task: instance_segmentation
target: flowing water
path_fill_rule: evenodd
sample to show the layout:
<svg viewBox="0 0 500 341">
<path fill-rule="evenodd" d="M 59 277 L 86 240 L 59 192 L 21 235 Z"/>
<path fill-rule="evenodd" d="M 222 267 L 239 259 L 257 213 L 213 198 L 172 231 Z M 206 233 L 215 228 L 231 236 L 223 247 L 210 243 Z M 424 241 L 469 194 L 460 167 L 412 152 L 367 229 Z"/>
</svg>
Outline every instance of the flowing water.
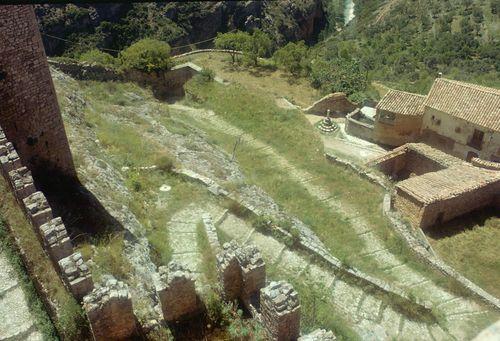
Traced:
<svg viewBox="0 0 500 341">
<path fill-rule="evenodd" d="M 345 0 L 344 9 L 344 25 L 347 25 L 355 16 L 354 11 L 355 5 L 353 1 L 354 0 Z"/>
</svg>

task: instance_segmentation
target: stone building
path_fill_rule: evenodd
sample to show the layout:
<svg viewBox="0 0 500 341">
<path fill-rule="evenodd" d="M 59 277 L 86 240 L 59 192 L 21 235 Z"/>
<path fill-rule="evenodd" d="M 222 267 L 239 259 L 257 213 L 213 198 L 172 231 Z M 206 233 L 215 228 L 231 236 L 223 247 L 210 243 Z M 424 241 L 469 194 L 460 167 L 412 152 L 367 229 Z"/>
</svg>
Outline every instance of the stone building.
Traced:
<svg viewBox="0 0 500 341">
<path fill-rule="evenodd" d="M 483 207 L 490 206 L 500 207 L 500 172 L 476 167 L 462 160 L 422 143 L 415 144 L 411 143 L 402 146 L 372 161 L 371 164 L 393 179 L 397 181 L 393 195 L 393 206 L 406 217 L 414 227 L 425 228 L 448 221 L 454 218 Z"/>
<path fill-rule="evenodd" d="M 500 90 L 462 82 L 439 78 L 434 83 L 423 105 L 424 114 L 422 124 L 421 140 L 442 150 L 463 159 L 469 160 L 473 157 L 491 161 L 500 162 Z"/>
<path fill-rule="evenodd" d="M 390 90 L 376 106 L 376 113 L 373 133 L 372 138 L 375 142 L 386 145 L 393 146 L 399 146 L 405 143 L 414 141 L 419 137 L 421 126 L 423 113 L 422 106 L 426 96 L 395 90 Z"/>
<path fill-rule="evenodd" d="M 76 176 L 71 154 L 47 61 L 32 5 L 1 5 L 0 11 L 0 125 L 3 129 L 8 140 L 13 143 L 23 162 L 32 172 L 36 179 L 42 171 L 57 170 L 71 177 Z"/>
</svg>

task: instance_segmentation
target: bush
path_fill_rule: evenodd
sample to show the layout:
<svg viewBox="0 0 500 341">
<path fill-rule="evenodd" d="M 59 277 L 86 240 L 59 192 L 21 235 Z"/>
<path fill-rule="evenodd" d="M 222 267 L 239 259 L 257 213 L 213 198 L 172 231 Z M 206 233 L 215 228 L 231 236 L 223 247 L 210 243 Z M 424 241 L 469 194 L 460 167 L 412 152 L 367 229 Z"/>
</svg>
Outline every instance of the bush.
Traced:
<svg viewBox="0 0 500 341">
<path fill-rule="evenodd" d="M 172 65 L 170 58 L 170 54 L 171 50 L 169 44 L 164 42 L 152 39 L 142 39 L 128 47 L 119 55 L 124 68 L 129 69 L 133 69 L 148 72 L 168 70 Z"/>
<path fill-rule="evenodd" d="M 116 58 L 109 54 L 101 51 L 97 49 L 93 49 L 84 53 L 79 56 L 79 60 L 93 64 L 101 65 L 102 66 L 113 67 L 117 66 L 118 62 Z"/>
<path fill-rule="evenodd" d="M 199 75 L 201 80 L 204 82 L 209 82 L 214 80 L 215 78 L 215 72 L 211 69 L 207 68 L 203 68 L 200 73 Z"/>
<path fill-rule="evenodd" d="M 174 162 L 172 156 L 169 155 L 165 153 L 163 153 L 157 157 L 155 161 L 155 163 L 157 167 L 160 172 L 165 173 L 170 173 L 174 167 Z"/>
<path fill-rule="evenodd" d="M 303 69 L 307 69 L 307 59 L 308 49 L 303 40 L 299 42 L 295 43 L 291 42 L 286 45 L 274 53 L 273 58 L 278 66 L 282 68 L 293 75 L 299 75 Z"/>
</svg>

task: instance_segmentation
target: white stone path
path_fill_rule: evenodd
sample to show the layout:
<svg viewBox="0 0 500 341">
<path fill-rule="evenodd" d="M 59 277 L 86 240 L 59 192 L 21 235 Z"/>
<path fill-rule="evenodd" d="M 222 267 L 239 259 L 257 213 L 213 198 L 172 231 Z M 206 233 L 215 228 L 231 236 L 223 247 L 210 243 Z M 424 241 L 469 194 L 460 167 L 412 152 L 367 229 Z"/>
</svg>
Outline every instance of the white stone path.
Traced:
<svg viewBox="0 0 500 341">
<path fill-rule="evenodd" d="M 0 340 L 7 340 L 11 341 L 18 340 L 43 340 L 43 336 L 38 330 L 35 324 L 35 320 L 30 311 L 23 291 L 18 281 L 17 274 L 9 262 L 3 250 L 0 249 Z"/>
<path fill-rule="evenodd" d="M 430 302 L 436 310 L 444 314 L 450 332 L 459 339 L 470 336 L 468 330 L 474 329 L 474 322 L 476 318 L 481 318 L 489 311 L 474 301 L 457 296 L 434 283 L 423 275 L 405 264 L 393 254 L 371 228 L 361 212 L 355 208 L 347 205 L 340 200 L 332 193 L 320 186 L 314 184 L 316 177 L 305 171 L 297 168 L 270 146 L 234 126 L 212 112 L 181 105 L 175 103 L 172 108 L 183 112 L 205 125 L 209 125 L 223 133 L 233 136 L 242 136 L 242 142 L 251 147 L 269 159 L 269 163 L 282 170 L 286 170 L 288 176 L 298 184 L 308 191 L 310 195 L 320 201 L 334 212 L 341 215 L 349 221 L 353 231 L 366 243 L 366 252 L 358 256 L 371 258 L 380 266 L 378 267 L 395 278 L 394 284 L 413 293 L 418 299 Z"/>
</svg>

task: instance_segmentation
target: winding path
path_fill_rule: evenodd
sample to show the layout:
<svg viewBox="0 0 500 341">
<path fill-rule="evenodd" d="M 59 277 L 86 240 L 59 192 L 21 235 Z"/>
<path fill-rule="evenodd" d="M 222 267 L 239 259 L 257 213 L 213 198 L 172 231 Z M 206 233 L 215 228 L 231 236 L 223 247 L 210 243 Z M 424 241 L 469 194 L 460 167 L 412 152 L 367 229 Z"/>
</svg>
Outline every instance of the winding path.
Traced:
<svg viewBox="0 0 500 341">
<path fill-rule="evenodd" d="M 241 136 L 243 142 L 265 157 L 276 167 L 286 171 L 290 178 L 296 182 L 298 186 L 302 186 L 308 193 L 337 214 L 341 215 L 349 222 L 354 233 L 365 242 L 366 251 L 358 257 L 370 257 L 377 263 L 380 269 L 394 277 L 394 284 L 411 293 L 418 299 L 428 302 L 437 311 L 443 315 L 452 336 L 461 339 L 474 334 L 476 318 L 480 319 L 491 312 L 471 299 L 470 300 L 456 295 L 437 285 L 424 275 L 413 269 L 391 252 L 369 225 L 362 212 L 338 199 L 333 193 L 314 183 L 317 177 L 303 170 L 297 168 L 270 146 L 266 144 L 229 123 L 211 111 L 194 108 L 174 103 L 171 108 L 184 112 L 204 125 L 208 124 L 223 133 L 233 136 Z"/>
</svg>

